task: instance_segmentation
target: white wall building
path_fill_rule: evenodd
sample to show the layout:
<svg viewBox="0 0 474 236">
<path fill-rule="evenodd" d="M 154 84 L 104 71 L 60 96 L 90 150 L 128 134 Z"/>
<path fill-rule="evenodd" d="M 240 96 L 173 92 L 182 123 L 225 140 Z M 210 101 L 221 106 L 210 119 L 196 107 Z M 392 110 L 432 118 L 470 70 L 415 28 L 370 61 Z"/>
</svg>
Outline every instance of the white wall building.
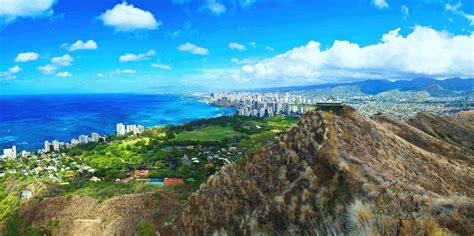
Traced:
<svg viewBox="0 0 474 236">
<path fill-rule="evenodd" d="M 3 157 L 6 158 L 16 158 L 17 156 L 16 146 L 12 146 L 12 148 L 7 149 L 3 149 Z"/>
<path fill-rule="evenodd" d="M 123 123 L 119 123 L 116 125 L 116 129 L 117 135 L 124 135 L 128 132 L 126 132 L 126 128 L 124 124 Z"/>
</svg>

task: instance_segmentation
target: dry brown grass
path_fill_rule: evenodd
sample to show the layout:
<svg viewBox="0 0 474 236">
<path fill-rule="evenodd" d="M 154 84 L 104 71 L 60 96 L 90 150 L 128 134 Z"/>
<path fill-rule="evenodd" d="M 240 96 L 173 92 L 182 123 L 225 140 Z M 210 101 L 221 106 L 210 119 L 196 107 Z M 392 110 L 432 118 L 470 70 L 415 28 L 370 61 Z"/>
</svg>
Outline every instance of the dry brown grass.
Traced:
<svg viewBox="0 0 474 236">
<path fill-rule="evenodd" d="M 350 109 L 340 117 L 330 113 L 310 112 L 293 128 L 265 147 L 264 151 L 251 156 L 241 164 L 227 166 L 213 177 L 192 196 L 174 226 L 175 232 L 179 234 L 207 235 L 224 227 L 230 235 L 249 235 L 264 232 L 274 235 L 286 235 L 290 234 L 305 235 L 347 234 L 356 235 L 413 235 L 449 235 L 448 229 L 458 233 L 473 232 L 466 225 L 472 225 L 471 216 L 467 213 L 471 208 L 458 206 L 450 214 L 436 215 L 431 209 L 436 199 L 441 199 L 456 193 L 463 195 L 470 201 L 473 193 L 474 171 L 466 151 L 432 138 L 404 123 L 372 120 Z M 406 140 L 405 134 L 414 135 L 421 139 Z M 456 153 L 459 157 L 446 156 L 448 153 Z M 435 149 L 430 149 L 428 144 L 436 144 Z"/>
</svg>

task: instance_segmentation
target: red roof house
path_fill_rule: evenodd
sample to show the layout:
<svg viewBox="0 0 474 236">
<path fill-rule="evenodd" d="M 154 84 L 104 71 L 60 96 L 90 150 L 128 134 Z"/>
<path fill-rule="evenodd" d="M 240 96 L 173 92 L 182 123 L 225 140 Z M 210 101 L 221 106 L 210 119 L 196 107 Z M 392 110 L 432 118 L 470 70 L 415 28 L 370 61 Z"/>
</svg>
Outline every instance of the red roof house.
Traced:
<svg viewBox="0 0 474 236">
<path fill-rule="evenodd" d="M 173 185 L 184 184 L 184 180 L 179 178 L 165 178 L 164 181 L 164 185 Z"/>
<path fill-rule="evenodd" d="M 148 177 L 149 171 L 150 170 L 135 170 L 133 174 L 133 177 Z"/>
</svg>

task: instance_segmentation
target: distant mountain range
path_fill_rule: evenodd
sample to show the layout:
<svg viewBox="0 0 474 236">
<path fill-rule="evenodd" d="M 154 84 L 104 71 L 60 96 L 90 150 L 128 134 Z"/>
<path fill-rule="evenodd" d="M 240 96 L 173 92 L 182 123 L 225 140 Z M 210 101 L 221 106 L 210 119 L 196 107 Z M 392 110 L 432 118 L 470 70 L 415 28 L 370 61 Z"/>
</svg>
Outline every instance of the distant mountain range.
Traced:
<svg viewBox="0 0 474 236">
<path fill-rule="evenodd" d="M 442 80 L 438 80 L 430 78 L 418 78 L 411 80 L 400 80 L 396 81 L 382 80 L 368 80 L 360 82 L 327 84 L 311 85 L 299 86 L 285 87 L 258 89 L 253 91 L 272 92 L 281 92 L 302 91 L 313 90 L 330 89 L 338 87 L 345 87 L 350 86 L 359 88 L 362 93 L 374 95 L 396 89 L 403 91 L 427 91 L 433 96 L 450 95 L 454 93 L 467 93 L 474 89 L 474 78 L 465 79 L 457 78 L 453 78 Z"/>
</svg>

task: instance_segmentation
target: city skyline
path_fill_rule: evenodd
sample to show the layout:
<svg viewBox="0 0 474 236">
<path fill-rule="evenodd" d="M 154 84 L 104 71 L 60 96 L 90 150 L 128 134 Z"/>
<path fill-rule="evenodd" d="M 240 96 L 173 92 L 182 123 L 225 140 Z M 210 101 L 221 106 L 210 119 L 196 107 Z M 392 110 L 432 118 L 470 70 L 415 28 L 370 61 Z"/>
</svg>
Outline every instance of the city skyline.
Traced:
<svg viewBox="0 0 474 236">
<path fill-rule="evenodd" d="M 356 81 L 370 79 L 412 79 L 418 77 L 446 78 L 453 77 L 467 78 L 474 76 L 474 35 L 472 31 L 474 24 L 473 3 L 469 1 L 402 1 L 380 0 L 340 1 L 256 0 L 228 1 L 206 0 L 201 1 L 181 0 L 153 1 L 84 1 L 80 4 L 58 0 L 44 0 L 28 6 L 28 1 L 2 0 L 0 5 L 0 94 L 146 92 L 188 91 L 210 89 L 238 89 Z"/>
</svg>

